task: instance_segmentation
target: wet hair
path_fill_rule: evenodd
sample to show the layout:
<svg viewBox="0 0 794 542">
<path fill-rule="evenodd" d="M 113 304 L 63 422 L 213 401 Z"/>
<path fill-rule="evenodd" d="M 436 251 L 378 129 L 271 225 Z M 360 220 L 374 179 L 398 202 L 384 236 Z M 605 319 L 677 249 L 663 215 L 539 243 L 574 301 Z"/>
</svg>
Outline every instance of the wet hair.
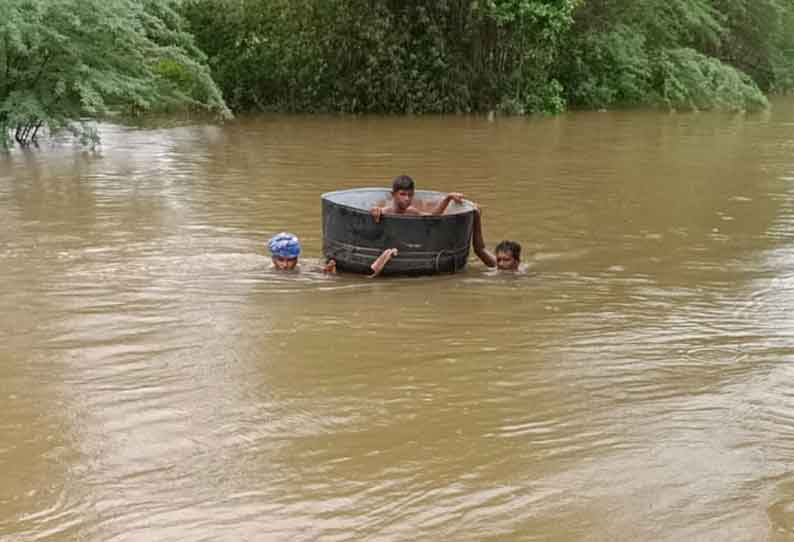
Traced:
<svg viewBox="0 0 794 542">
<path fill-rule="evenodd" d="M 496 247 L 496 252 L 510 252 L 515 260 L 520 261 L 521 250 L 521 246 L 518 242 L 507 240 L 502 240 Z"/>
<path fill-rule="evenodd" d="M 394 178 L 392 184 L 392 193 L 402 190 L 407 190 L 414 191 L 416 187 L 412 178 L 406 175 L 401 175 Z"/>
</svg>

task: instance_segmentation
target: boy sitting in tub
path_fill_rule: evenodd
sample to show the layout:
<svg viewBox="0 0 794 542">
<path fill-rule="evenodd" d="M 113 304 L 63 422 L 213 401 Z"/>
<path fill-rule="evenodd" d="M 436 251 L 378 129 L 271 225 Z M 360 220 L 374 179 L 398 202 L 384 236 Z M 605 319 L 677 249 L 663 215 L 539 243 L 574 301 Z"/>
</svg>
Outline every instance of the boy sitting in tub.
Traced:
<svg viewBox="0 0 794 542">
<path fill-rule="evenodd" d="M 393 214 L 402 215 L 412 215 L 416 216 L 439 215 L 443 214 L 451 201 L 458 203 L 462 203 L 464 196 L 460 193 L 449 193 L 429 212 L 423 211 L 412 205 L 415 191 L 415 184 L 412 178 L 406 175 L 400 175 L 393 180 L 392 187 L 392 200 L 390 204 L 383 207 L 375 207 L 371 208 L 370 212 L 376 223 L 379 223 L 383 215 L 389 215 Z"/>
<path fill-rule="evenodd" d="M 298 238 L 294 234 L 283 232 L 274 236 L 268 243 L 268 249 L 271 254 L 272 260 L 272 268 L 278 271 L 286 272 L 300 270 L 300 266 L 298 261 L 301 251 L 301 246 Z M 398 255 L 398 250 L 394 248 L 384 250 L 371 266 L 373 273 L 370 277 L 375 277 L 379 275 L 392 257 Z M 323 266 L 312 266 L 317 270 L 321 271 L 327 274 L 336 274 L 336 261 L 330 258 Z"/>
</svg>

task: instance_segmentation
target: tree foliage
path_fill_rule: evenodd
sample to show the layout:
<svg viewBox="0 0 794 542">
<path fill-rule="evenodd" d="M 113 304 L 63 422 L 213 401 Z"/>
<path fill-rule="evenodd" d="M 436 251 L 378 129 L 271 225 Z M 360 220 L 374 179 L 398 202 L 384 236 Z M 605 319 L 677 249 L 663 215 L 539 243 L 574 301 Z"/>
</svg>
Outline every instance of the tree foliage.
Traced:
<svg viewBox="0 0 794 542">
<path fill-rule="evenodd" d="M 185 11 L 201 47 L 209 54 L 213 71 L 232 107 L 305 111 L 439 112 L 500 110 L 515 113 L 560 110 L 567 105 L 590 107 L 649 104 L 678 108 L 722 108 L 740 110 L 766 106 L 762 91 L 784 91 L 794 87 L 794 2 L 786 0 L 187 0 Z"/>
<path fill-rule="evenodd" d="M 94 136 L 82 121 L 114 114 L 137 114 L 150 111 L 189 107 L 224 115 L 229 114 L 219 90 L 213 81 L 202 52 L 196 47 L 173 3 L 153 0 L 0 0 L 0 143 L 7 145 L 12 135 L 20 145 L 33 143 L 42 127 L 53 133 L 66 128 L 88 139 Z"/>
<path fill-rule="evenodd" d="M 23 144 L 32 142 L 42 126 L 53 132 L 66 128 L 90 137 L 81 120 L 190 107 L 227 116 L 226 102 L 235 110 L 378 112 L 442 112 L 501 111 L 509 113 L 558 112 L 567 106 L 595 108 L 653 104 L 668 108 L 748 110 L 767 106 L 763 92 L 786 92 L 794 88 L 794 0 L 0 0 L 0 143 L 8 144 L 10 134 Z"/>
<path fill-rule="evenodd" d="M 571 23 L 577 0 L 241 0 L 190 0 L 184 9 L 199 44 L 208 53 L 214 73 L 232 107 L 307 111 L 396 112 L 442 112 L 483 110 L 499 108 L 519 112 L 562 109 L 559 85 L 549 78 L 559 42 Z"/>
<path fill-rule="evenodd" d="M 557 69 L 557 75 L 563 83 L 568 103 L 582 107 L 609 107 L 625 104 L 658 104 L 673 108 L 746 110 L 765 107 L 767 103 L 762 91 L 786 91 L 794 86 L 794 3 L 788 0 L 589 0 L 575 13 L 575 22 L 567 36 Z"/>
</svg>

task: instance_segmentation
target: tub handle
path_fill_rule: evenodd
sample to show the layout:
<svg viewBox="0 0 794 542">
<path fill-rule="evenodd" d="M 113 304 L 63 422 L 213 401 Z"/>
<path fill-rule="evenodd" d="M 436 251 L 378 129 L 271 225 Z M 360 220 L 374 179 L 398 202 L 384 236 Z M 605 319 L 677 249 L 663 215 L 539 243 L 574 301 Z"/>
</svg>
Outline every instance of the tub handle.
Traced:
<svg viewBox="0 0 794 542">
<path fill-rule="evenodd" d="M 435 271 L 436 273 L 440 273 L 440 260 L 444 253 L 448 251 L 442 249 L 436 254 L 435 261 Z M 453 265 L 454 271 L 457 271 L 456 264 L 453 257 Z"/>
</svg>

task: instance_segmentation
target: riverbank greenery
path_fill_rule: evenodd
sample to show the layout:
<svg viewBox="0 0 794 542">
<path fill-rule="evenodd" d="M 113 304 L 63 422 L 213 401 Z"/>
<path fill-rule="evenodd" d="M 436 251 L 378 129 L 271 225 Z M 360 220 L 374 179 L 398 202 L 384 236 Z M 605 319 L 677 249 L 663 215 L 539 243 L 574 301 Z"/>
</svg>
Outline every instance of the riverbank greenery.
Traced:
<svg viewBox="0 0 794 542">
<path fill-rule="evenodd" d="M 153 0 L 0 0 L 0 146 L 6 146 L 13 140 L 24 146 L 34 142 L 42 130 L 51 133 L 68 130 L 88 141 L 96 137 L 86 120 L 115 115 L 138 115 L 145 112 L 187 108 L 207 110 L 220 115 L 229 115 L 228 110 L 205 62 L 205 56 L 196 46 L 173 2 Z"/>
<path fill-rule="evenodd" d="M 0 142 L 31 143 L 43 126 L 54 132 L 65 128 L 90 136 L 81 120 L 177 109 L 199 109 L 223 116 L 234 111 L 429 113 L 498 111 L 510 114 L 555 113 L 567 108 L 610 108 L 626 106 L 653 106 L 676 109 L 752 110 L 767 107 L 766 92 L 790 92 L 794 87 L 794 0 L 55 0 L 0 0 Z"/>
<path fill-rule="evenodd" d="M 236 110 L 340 111 L 351 112 L 438 112 L 503 111 L 508 113 L 557 112 L 566 107 L 597 108 L 648 105 L 679 109 L 707 109 L 750 110 L 766 107 L 765 92 L 783 92 L 794 88 L 794 0 L 189 0 L 182 6 L 200 47 L 208 54 L 211 68 L 229 104 Z"/>
<path fill-rule="evenodd" d="M 535 111 L 560 111 L 564 105 L 562 90 L 553 73 L 554 61 L 572 23 L 577 0 L 190 0 L 184 9 L 199 44 L 209 55 L 211 67 L 231 107 L 241 110 L 252 108 L 301 111 L 390 112 L 402 113 L 501 110 L 516 113 Z"/>
<path fill-rule="evenodd" d="M 597 108 L 621 105 L 656 104 L 678 109 L 758 109 L 766 106 L 765 92 L 783 92 L 791 90 L 794 84 L 794 2 L 787 0 L 589 0 L 580 6 L 557 63 L 558 75 L 563 85 L 567 102 L 575 106 Z"/>
</svg>

